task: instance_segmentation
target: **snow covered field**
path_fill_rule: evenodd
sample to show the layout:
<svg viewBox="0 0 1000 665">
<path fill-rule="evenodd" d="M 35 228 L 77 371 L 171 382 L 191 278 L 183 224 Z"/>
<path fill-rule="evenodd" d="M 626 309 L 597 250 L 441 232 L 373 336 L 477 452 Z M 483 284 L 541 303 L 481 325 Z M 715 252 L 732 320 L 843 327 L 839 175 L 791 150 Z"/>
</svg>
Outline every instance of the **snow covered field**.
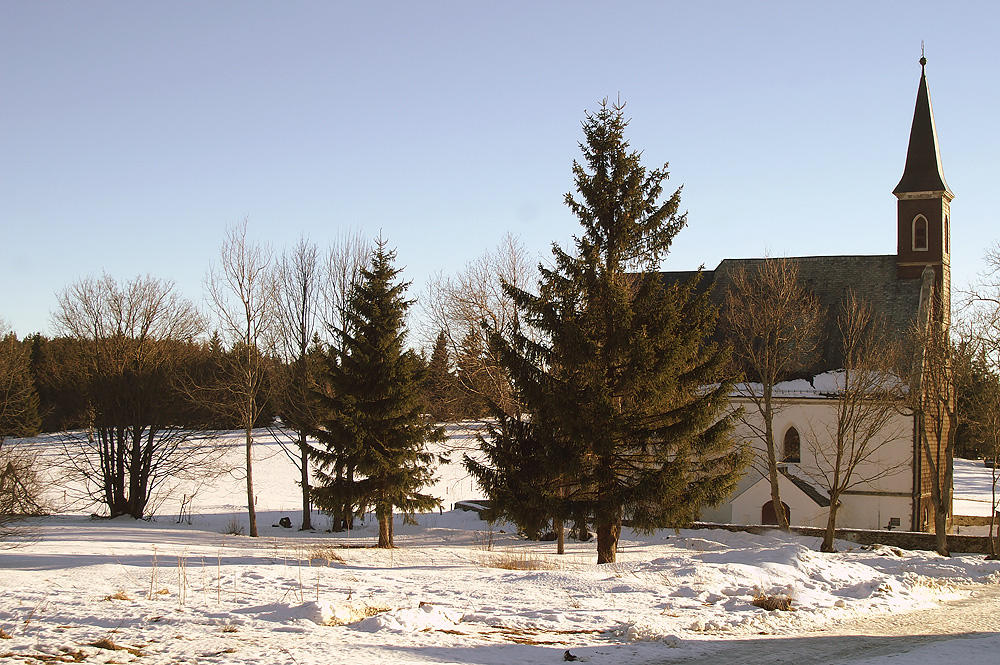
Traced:
<svg viewBox="0 0 1000 665">
<path fill-rule="evenodd" d="M 658 533 L 648 538 L 624 531 L 618 564 L 596 566 L 594 543 L 568 542 L 568 555 L 556 556 L 553 544 L 519 540 L 508 525 L 489 526 L 471 513 L 446 510 L 419 516 L 417 526 L 395 522 L 397 550 L 370 548 L 378 535 L 371 520 L 349 534 L 305 533 L 273 526 L 284 515 L 299 523 L 294 471 L 276 445 L 258 449 L 259 539 L 223 534 L 229 522 L 245 517 L 239 505 L 243 489 L 237 478 L 222 477 L 196 491 L 191 524 L 176 522 L 177 500 L 165 501 L 156 521 L 92 520 L 84 514 L 62 514 L 32 522 L 33 540 L 0 552 L 0 659 L 12 662 L 163 663 L 562 663 L 565 652 L 590 663 L 682 662 L 721 655 L 731 662 L 763 639 L 820 645 L 823 637 L 853 634 L 854 626 L 964 598 L 1000 584 L 1000 564 L 977 556 L 940 557 L 934 554 L 884 548 L 858 549 L 842 542 L 839 554 L 817 553 L 818 540 L 777 534 L 761 536 L 706 530 Z M 901 657 L 877 656 L 864 662 L 903 665 L 933 658 L 959 663 L 985 662 L 983 654 L 1000 654 L 1000 635 L 988 634 L 924 644 L 900 642 Z M 475 495 L 456 463 L 442 470 L 438 487 L 446 505 Z M 790 597 L 792 611 L 767 611 L 751 603 L 758 594 Z M 984 632 L 983 626 L 968 625 L 963 632 Z"/>
<path fill-rule="evenodd" d="M 981 460 L 973 460 L 955 459 L 954 464 L 954 481 L 955 495 L 953 503 L 953 514 L 957 515 L 978 516 L 988 517 L 993 504 L 992 483 L 992 469 L 985 468 Z M 1000 497 L 1000 483 L 996 489 Z"/>
</svg>

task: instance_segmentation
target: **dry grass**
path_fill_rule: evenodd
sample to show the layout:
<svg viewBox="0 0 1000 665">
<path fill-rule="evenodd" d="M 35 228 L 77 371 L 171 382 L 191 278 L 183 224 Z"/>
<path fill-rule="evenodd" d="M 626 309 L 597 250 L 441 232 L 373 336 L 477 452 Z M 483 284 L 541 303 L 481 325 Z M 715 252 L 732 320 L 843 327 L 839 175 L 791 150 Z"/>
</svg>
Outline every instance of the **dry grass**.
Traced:
<svg viewBox="0 0 1000 665">
<path fill-rule="evenodd" d="M 302 555 L 311 562 L 320 562 L 325 563 L 328 567 L 332 564 L 345 564 L 343 557 L 336 551 L 337 547 L 330 545 L 314 545 L 302 550 Z"/>
<path fill-rule="evenodd" d="M 776 595 L 759 593 L 751 600 L 752 605 L 759 607 L 768 611 L 773 611 L 777 610 L 784 611 L 791 611 L 792 600 L 789 596 L 780 594 Z"/>
<path fill-rule="evenodd" d="M 114 643 L 110 638 L 106 637 L 89 644 L 89 646 L 107 650 L 120 651 L 126 651 L 131 654 L 138 657 L 144 655 L 139 649 Z"/>
<path fill-rule="evenodd" d="M 360 610 L 366 618 L 370 617 L 386 612 L 390 611 L 392 608 L 386 606 L 370 605 L 366 605 Z"/>
<path fill-rule="evenodd" d="M 17 656 L 12 652 L 4 653 L 0 653 L 0 661 L 5 662 L 9 658 L 19 657 L 26 663 L 38 661 L 45 663 L 51 662 L 56 663 L 79 662 L 84 662 L 88 657 L 87 653 L 67 647 L 59 647 L 60 654 L 21 654 Z M 107 661 L 111 663 L 116 661 Z"/>
<path fill-rule="evenodd" d="M 546 559 L 538 557 L 525 550 L 516 550 L 508 549 L 498 553 L 492 553 L 482 556 L 481 563 L 486 567 L 510 570 L 549 570 L 557 567 Z"/>
<path fill-rule="evenodd" d="M 226 622 L 221 627 L 221 632 L 226 633 L 234 633 L 238 632 L 238 627 L 232 623 Z"/>
<path fill-rule="evenodd" d="M 492 528 L 486 531 L 477 531 L 473 533 L 473 543 L 476 548 L 484 552 L 489 552 L 493 550 L 495 542 L 494 537 L 494 533 Z"/>
<path fill-rule="evenodd" d="M 117 591 L 112 594 L 107 595 L 102 599 L 105 601 L 119 600 L 124 601 L 129 601 L 133 600 L 123 589 L 119 588 Z"/>
<path fill-rule="evenodd" d="M 1 627 L 0 628 L 0 639 L 12 639 L 12 636 L 8 633 Z"/>
<path fill-rule="evenodd" d="M 244 525 L 237 517 L 233 517 L 222 530 L 222 533 L 228 535 L 234 535 L 243 536 L 245 533 Z"/>
</svg>

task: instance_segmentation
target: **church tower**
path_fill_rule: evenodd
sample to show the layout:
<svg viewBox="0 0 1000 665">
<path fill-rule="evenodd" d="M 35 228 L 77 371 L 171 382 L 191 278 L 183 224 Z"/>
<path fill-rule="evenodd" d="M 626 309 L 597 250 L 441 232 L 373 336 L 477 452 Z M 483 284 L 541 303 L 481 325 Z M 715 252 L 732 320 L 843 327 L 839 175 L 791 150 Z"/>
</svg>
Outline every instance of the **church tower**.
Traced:
<svg viewBox="0 0 1000 665">
<path fill-rule="evenodd" d="M 897 198 L 897 276 L 901 279 L 918 279 L 926 267 L 931 267 L 935 273 L 936 290 L 935 315 L 947 325 L 950 318 L 950 203 L 954 197 L 944 178 L 930 97 L 925 72 L 926 58 L 920 57 L 921 74 L 903 174 L 893 193 Z"/>
</svg>

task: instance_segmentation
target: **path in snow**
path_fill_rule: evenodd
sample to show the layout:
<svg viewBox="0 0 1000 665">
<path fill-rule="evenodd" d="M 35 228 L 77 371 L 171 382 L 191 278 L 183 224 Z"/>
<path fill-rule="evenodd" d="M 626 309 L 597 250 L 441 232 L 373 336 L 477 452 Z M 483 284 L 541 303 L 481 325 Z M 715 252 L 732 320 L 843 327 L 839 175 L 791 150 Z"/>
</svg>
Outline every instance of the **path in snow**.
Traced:
<svg viewBox="0 0 1000 665">
<path fill-rule="evenodd" d="M 939 608 L 864 618 L 853 622 L 838 623 L 827 632 L 788 637 L 764 637 L 732 641 L 717 650 L 692 658 L 668 659 L 660 662 L 681 665 L 716 665 L 727 662 L 758 662 L 770 665 L 785 663 L 809 663 L 813 665 L 837 665 L 902 654 L 940 642 L 1000 635 L 1000 585 L 974 585 L 965 588 L 972 594 L 960 600 L 944 603 Z"/>
</svg>

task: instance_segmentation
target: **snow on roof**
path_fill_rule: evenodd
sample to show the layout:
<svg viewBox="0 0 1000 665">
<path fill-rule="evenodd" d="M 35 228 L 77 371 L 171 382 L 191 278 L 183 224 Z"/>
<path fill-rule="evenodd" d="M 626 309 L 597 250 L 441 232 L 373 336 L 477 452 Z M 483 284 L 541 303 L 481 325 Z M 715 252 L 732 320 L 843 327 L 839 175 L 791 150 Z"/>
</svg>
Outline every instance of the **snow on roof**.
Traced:
<svg viewBox="0 0 1000 665">
<path fill-rule="evenodd" d="M 802 397 L 811 398 L 830 397 L 834 396 L 842 390 L 845 382 L 845 370 L 834 370 L 821 373 L 809 379 L 796 379 L 775 384 L 772 393 L 774 397 Z M 759 396 L 763 395 L 763 384 L 754 382 L 737 383 L 731 394 L 732 398 Z M 900 386 L 905 390 L 905 384 L 900 377 L 891 377 L 887 382 L 887 387 Z"/>
</svg>

